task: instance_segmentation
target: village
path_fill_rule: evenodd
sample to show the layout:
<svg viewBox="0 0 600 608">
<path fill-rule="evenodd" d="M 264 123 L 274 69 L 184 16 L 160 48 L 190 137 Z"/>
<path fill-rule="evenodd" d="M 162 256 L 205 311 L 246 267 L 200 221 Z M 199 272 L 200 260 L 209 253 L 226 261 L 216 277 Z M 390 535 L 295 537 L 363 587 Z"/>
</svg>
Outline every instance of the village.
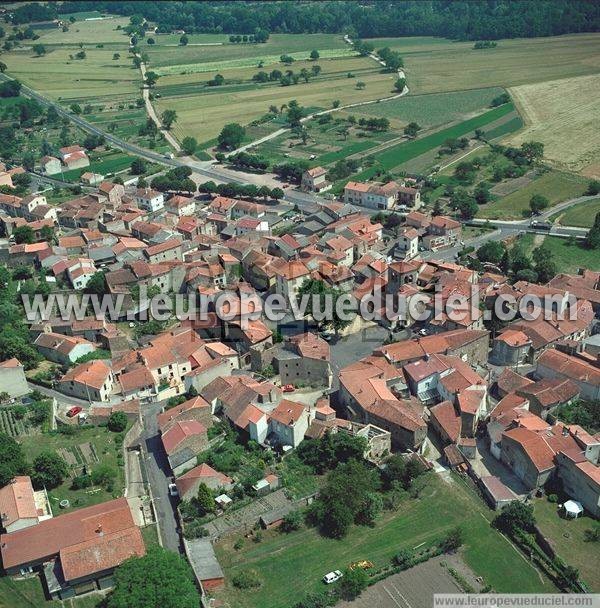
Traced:
<svg viewBox="0 0 600 608">
<path fill-rule="evenodd" d="M 470 480 L 493 509 L 536 496 L 549 486 L 562 488 L 569 515 L 600 516 L 600 435 L 561 420 L 560 412 L 579 402 L 600 400 L 599 345 L 594 332 L 600 304 L 600 273 L 589 271 L 555 277 L 546 285 L 511 280 L 496 267 L 473 270 L 466 259 L 447 261 L 443 253 L 462 244 L 461 222 L 422 210 L 418 180 L 401 183 L 348 183 L 341 201 L 321 200 L 302 208 L 269 197 L 228 197 L 213 193 L 182 196 L 103 180 L 80 196 L 51 207 L 42 192 L 21 197 L 0 193 L 0 223 L 6 236 L 1 252 L 10 284 L 29 285 L 32 293 L 92 294 L 126 298 L 119 318 L 64 319 L 56 315 L 27 322 L 32 360 L 9 359 L 0 363 L 0 386 L 8 412 L 33 392 L 52 402 L 51 427 L 77 429 L 121 422 L 123 489 L 116 498 L 64 513 L 29 476 L 20 476 L 0 490 L 3 513 L 2 562 L 8 575 L 41 572 L 51 598 L 65 598 L 112 586 L 112 570 L 129 557 L 146 553 L 140 529 L 154 525 L 161 545 L 185 553 L 205 594 L 214 593 L 226 580 L 211 544 L 229 534 L 276 527 L 318 493 L 318 484 L 290 482 L 293 455 L 304 444 L 338 436 L 360 438 L 364 460 L 382 468 L 394 453 L 417 459 L 442 478 L 452 471 Z M 396 298 L 423 297 L 433 309 L 434 293 L 449 309 L 424 321 L 407 317 L 368 322 L 356 315 L 352 322 L 316 322 L 310 317 L 276 323 L 243 314 L 249 295 L 260 301 L 273 292 L 295 300 L 316 287 L 317 293 L 348 294 L 355 303 L 378 292 Z M 184 294 L 214 302 L 223 291 L 231 294 L 240 314 L 226 316 L 215 304 L 207 320 L 142 320 L 141 286 L 154 295 Z M 486 315 L 500 297 L 512 296 L 516 302 L 531 295 L 554 298 L 550 313 L 490 328 Z M 475 285 L 483 305 L 458 317 L 451 313 L 456 294 L 469 298 Z M 326 191 L 325 172 L 312 169 L 303 175 L 301 189 L 314 192 Z M 391 231 L 374 218 L 372 210 L 393 212 L 401 221 Z M 75 144 L 63 150 L 62 164 L 85 157 L 85 151 Z M 203 493 L 215 504 L 193 508 Z M 576 316 L 563 314 L 574 299 Z"/>
</svg>

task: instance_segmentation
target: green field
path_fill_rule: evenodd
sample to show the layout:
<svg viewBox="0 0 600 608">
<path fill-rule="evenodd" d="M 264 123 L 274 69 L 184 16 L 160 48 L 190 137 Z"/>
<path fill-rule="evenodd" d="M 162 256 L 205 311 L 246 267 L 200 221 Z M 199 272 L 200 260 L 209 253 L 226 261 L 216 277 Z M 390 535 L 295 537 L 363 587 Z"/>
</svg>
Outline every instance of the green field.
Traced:
<svg viewBox="0 0 600 608">
<path fill-rule="evenodd" d="M 493 99 L 504 92 L 501 88 L 494 87 L 490 88 L 425 95 L 413 95 L 393 100 L 386 101 L 356 109 L 356 114 L 389 118 L 393 124 L 396 120 L 402 124 L 414 121 L 423 127 L 435 126 L 467 118 L 474 113 L 479 112 L 488 107 Z"/>
<path fill-rule="evenodd" d="M 520 219 L 524 216 L 530 215 L 529 202 L 532 196 L 536 194 L 545 196 L 549 201 L 551 206 L 563 201 L 583 195 L 587 188 L 588 180 L 574 174 L 557 171 L 550 171 L 533 180 L 522 188 L 496 201 L 480 207 L 478 217 L 493 219 Z"/>
<path fill-rule="evenodd" d="M 169 66 L 178 66 L 182 68 L 186 66 L 205 63 L 227 62 L 234 60 L 253 60 L 256 66 L 261 57 L 274 57 L 277 62 L 282 54 L 308 58 L 310 50 L 317 49 L 324 57 L 326 51 L 349 49 L 349 45 L 344 42 L 341 35 L 331 34 L 272 34 L 267 42 L 263 44 L 231 44 L 228 40 L 228 35 L 217 36 L 210 34 L 194 35 L 187 46 L 166 46 L 178 43 L 179 37 L 174 37 L 153 36 L 158 44 L 148 45 L 141 41 L 142 49 L 150 54 L 150 64 L 155 68 L 161 68 Z M 194 45 L 223 41 L 224 45 L 198 46 Z"/>
<path fill-rule="evenodd" d="M 115 443 L 116 434 L 111 432 L 105 427 L 79 427 L 75 435 L 68 436 L 56 432 L 25 436 L 18 439 L 31 462 L 40 453 L 48 450 L 53 451 L 64 448 L 75 453 L 79 465 L 85 464 L 81 459 L 81 453 L 77 447 L 82 444 L 91 443 L 100 462 L 87 467 L 90 471 L 100 464 L 105 464 L 113 468 L 117 474 L 114 483 L 114 491 L 110 493 L 101 488 L 91 488 L 76 490 L 71 489 L 71 480 L 66 480 L 63 484 L 49 492 L 50 504 L 55 515 L 73 509 L 82 508 L 103 502 L 123 495 L 124 474 L 122 468 L 118 463 L 117 453 L 119 449 Z M 59 502 L 67 498 L 70 502 L 70 507 L 63 510 L 59 508 Z"/>
<path fill-rule="evenodd" d="M 83 596 L 79 598 L 60 601 L 46 601 L 40 579 L 36 576 L 22 580 L 14 580 L 9 577 L 0 577 L 0 608 L 98 608 L 101 600 L 100 595 Z"/>
<path fill-rule="evenodd" d="M 552 542 L 559 556 L 565 561 L 579 570 L 581 578 L 594 592 L 600 592 L 600 569 L 598 565 L 600 561 L 600 543 L 584 542 L 584 531 L 598 525 L 595 520 L 587 516 L 567 520 L 559 516 L 557 504 L 543 499 L 534 501 L 534 511 L 538 526 L 541 530 Z"/>
<path fill-rule="evenodd" d="M 116 17 L 102 20 L 84 21 L 77 21 L 76 23 L 70 24 L 68 32 L 63 32 L 61 28 L 40 30 L 37 32 L 40 36 L 38 42 L 46 46 L 57 45 L 77 45 L 82 42 L 85 47 L 94 44 L 104 44 L 117 45 L 127 47 L 128 43 L 128 38 L 124 31 L 116 28 L 119 26 L 124 27 L 130 22 L 128 18 L 120 17 Z"/>
<path fill-rule="evenodd" d="M 505 87 L 596 73 L 600 72 L 600 34 L 581 34 L 544 38 L 499 40 L 497 48 L 484 51 L 472 50 L 473 42 L 457 42 L 427 38 L 405 38 L 372 40 L 376 47 L 388 46 L 400 52 L 404 59 L 409 85 L 413 94 L 427 93 L 497 86 Z"/>
<path fill-rule="evenodd" d="M 559 223 L 566 226 L 574 226 L 586 228 L 590 228 L 593 224 L 597 213 L 600 213 L 600 199 L 595 199 L 584 203 L 579 204 L 559 213 L 552 217 L 553 220 L 558 220 Z"/>
<path fill-rule="evenodd" d="M 488 111 L 480 115 L 434 133 L 409 142 L 404 142 L 373 156 L 374 165 L 355 175 L 352 179 L 362 181 L 372 178 L 379 169 L 390 170 L 406 162 L 441 146 L 446 139 L 453 138 L 460 138 L 512 112 L 514 108 L 512 104 L 508 103 Z"/>
<path fill-rule="evenodd" d="M 353 527 L 344 540 L 325 539 L 312 529 L 285 534 L 275 531 L 263 532 L 263 541 L 258 544 L 246 539 L 242 549 L 237 551 L 232 548 L 237 537 L 228 537 L 215 544 L 216 553 L 228 581 L 238 572 L 249 569 L 257 570 L 263 584 L 257 591 L 238 591 L 229 583 L 218 597 L 239 608 L 287 608 L 307 592 L 324 588 L 320 579 L 326 571 L 346 568 L 351 561 L 368 558 L 377 567 L 385 566 L 400 549 L 412 549 L 422 544 L 429 545 L 454 526 L 463 525 L 466 541 L 463 556 L 467 564 L 498 592 L 552 592 L 554 588 L 549 581 L 543 580 L 510 543 L 489 525 L 494 513 L 488 510 L 478 497 L 457 480 L 450 484 L 435 476 L 419 500 L 408 499 L 395 513 L 386 513 L 380 517 L 374 527 Z"/>
<path fill-rule="evenodd" d="M 93 172 L 105 176 L 129 169 L 135 157 L 126 154 L 118 150 L 109 150 L 111 151 L 100 153 L 90 153 L 90 166 L 84 168 L 67 171 L 61 174 L 62 178 L 67 181 L 77 181 L 84 172 Z"/>
<path fill-rule="evenodd" d="M 543 241 L 544 245 L 548 247 L 552 253 L 558 272 L 571 273 L 576 273 L 579 268 L 585 268 L 596 271 L 600 271 L 600 257 L 597 251 L 587 249 L 578 243 L 574 243 L 568 239 L 555 236 L 544 236 Z M 519 241 L 527 251 L 532 251 L 534 247 L 534 234 L 527 234 L 520 237 Z"/>
</svg>

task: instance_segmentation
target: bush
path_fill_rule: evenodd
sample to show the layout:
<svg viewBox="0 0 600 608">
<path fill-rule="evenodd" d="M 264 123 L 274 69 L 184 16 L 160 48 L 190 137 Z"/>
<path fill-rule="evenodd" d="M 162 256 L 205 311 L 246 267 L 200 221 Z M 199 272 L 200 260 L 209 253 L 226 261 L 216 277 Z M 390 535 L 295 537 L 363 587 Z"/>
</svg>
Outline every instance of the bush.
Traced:
<svg viewBox="0 0 600 608">
<path fill-rule="evenodd" d="M 413 561 L 413 557 L 412 553 L 408 550 L 401 550 L 394 556 L 393 560 L 394 564 L 398 566 L 403 569 L 407 569 L 411 566 Z"/>
<path fill-rule="evenodd" d="M 555 494 L 552 494 L 548 495 L 548 501 L 552 503 L 557 503 L 558 501 L 558 496 Z"/>
<path fill-rule="evenodd" d="M 123 412 L 118 411 L 113 413 L 109 416 L 108 423 L 108 427 L 110 431 L 118 433 L 123 431 L 126 429 L 128 421 L 126 414 Z"/>
<path fill-rule="evenodd" d="M 361 568 L 357 568 L 353 570 L 347 569 L 345 572 L 340 584 L 340 594 L 342 598 L 348 601 L 352 601 L 361 595 L 362 591 L 368 586 L 369 578 L 367 573 Z"/>
<path fill-rule="evenodd" d="M 241 589 L 256 589 L 261 586 L 262 582 L 256 571 L 252 570 L 246 570 L 248 571 L 243 571 L 233 576 L 232 583 L 236 588 Z"/>
<path fill-rule="evenodd" d="M 78 490 L 90 487 L 92 485 L 92 481 L 90 475 L 83 474 L 85 475 L 80 475 L 74 478 L 73 477 L 71 488 L 73 490 Z"/>
<path fill-rule="evenodd" d="M 446 536 L 442 540 L 440 548 L 445 552 L 453 552 L 457 550 L 463 544 L 464 540 L 464 534 L 462 528 L 457 526 L 448 532 Z"/>
<path fill-rule="evenodd" d="M 287 533 L 298 530 L 302 527 L 303 519 L 301 511 L 297 510 L 289 513 L 285 516 L 280 527 L 281 531 Z"/>
</svg>

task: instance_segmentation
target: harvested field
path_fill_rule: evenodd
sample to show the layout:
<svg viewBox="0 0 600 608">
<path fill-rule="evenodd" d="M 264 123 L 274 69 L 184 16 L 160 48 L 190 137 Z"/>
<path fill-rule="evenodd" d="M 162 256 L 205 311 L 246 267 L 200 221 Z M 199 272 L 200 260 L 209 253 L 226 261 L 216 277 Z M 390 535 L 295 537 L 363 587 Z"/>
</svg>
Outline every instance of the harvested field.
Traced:
<svg viewBox="0 0 600 608">
<path fill-rule="evenodd" d="M 600 98 L 598 94 L 600 87 L 600 75 L 590 75 L 510 88 L 510 92 L 517 107 L 525 121 L 525 128 L 517 134 L 509 138 L 508 143 L 518 145 L 525 141 L 535 140 L 544 143 L 544 156 L 558 166 L 576 171 L 600 161 L 600 129 L 598 119 L 600 115 Z"/>
</svg>

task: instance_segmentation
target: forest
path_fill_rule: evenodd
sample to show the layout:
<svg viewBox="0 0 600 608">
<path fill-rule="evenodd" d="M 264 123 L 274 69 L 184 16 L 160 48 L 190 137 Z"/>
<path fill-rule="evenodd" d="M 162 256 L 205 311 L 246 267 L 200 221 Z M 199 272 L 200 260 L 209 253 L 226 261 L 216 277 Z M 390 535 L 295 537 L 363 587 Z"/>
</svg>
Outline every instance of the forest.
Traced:
<svg viewBox="0 0 600 608">
<path fill-rule="evenodd" d="M 367 1 L 342 0 L 317 2 L 222 2 L 76 1 L 53 5 L 23 4 L 12 13 L 13 23 L 18 24 L 81 11 L 101 11 L 128 16 L 139 14 L 158 25 L 161 31 L 184 30 L 188 33 L 208 32 L 212 33 L 249 34 L 258 29 L 276 33 L 348 33 L 362 37 L 437 36 L 460 40 L 489 40 L 508 38 L 550 36 L 568 33 L 591 32 L 600 30 L 600 3 L 583 0 L 539 0 L 535 2 L 528 0 L 485 0 L 474 2 L 469 0 Z"/>
</svg>

